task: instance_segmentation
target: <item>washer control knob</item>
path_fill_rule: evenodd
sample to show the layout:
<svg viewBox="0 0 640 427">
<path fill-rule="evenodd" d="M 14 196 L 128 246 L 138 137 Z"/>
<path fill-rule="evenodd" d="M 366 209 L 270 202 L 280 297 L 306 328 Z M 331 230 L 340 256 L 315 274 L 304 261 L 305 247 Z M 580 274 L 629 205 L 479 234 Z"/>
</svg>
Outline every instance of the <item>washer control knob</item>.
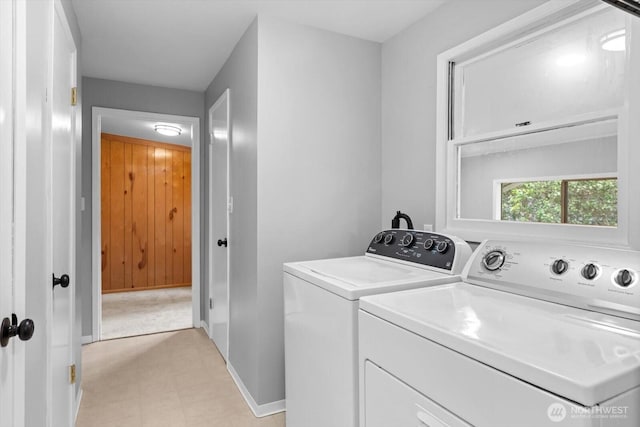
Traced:
<svg viewBox="0 0 640 427">
<path fill-rule="evenodd" d="M 634 281 L 634 277 L 633 273 L 629 270 L 625 269 L 621 269 L 617 274 L 615 278 L 615 281 L 619 286 L 626 287 L 630 286 L 633 282 Z"/>
<path fill-rule="evenodd" d="M 435 241 L 432 239 L 427 239 L 424 243 L 423 247 L 424 247 L 425 250 L 431 250 L 435 245 Z"/>
<path fill-rule="evenodd" d="M 394 235 L 392 234 L 386 234 L 384 238 L 384 243 L 387 245 L 391 244 L 394 240 Z"/>
<path fill-rule="evenodd" d="M 384 237 L 385 236 L 383 232 L 379 232 L 373 239 L 374 243 L 378 244 L 382 242 Z"/>
<path fill-rule="evenodd" d="M 553 262 L 552 267 L 552 272 L 558 275 L 560 275 L 564 273 L 568 270 L 568 262 L 562 259 L 558 259 Z"/>
<path fill-rule="evenodd" d="M 592 263 L 587 263 L 583 268 L 581 272 L 581 274 L 584 278 L 588 280 L 592 280 L 595 279 L 599 272 L 599 267 L 596 265 Z"/>
<path fill-rule="evenodd" d="M 408 233 L 404 235 L 401 241 L 401 245 L 405 247 L 410 247 L 413 245 L 415 238 L 413 234 L 409 233 Z"/>
<path fill-rule="evenodd" d="M 443 254 L 447 252 L 449 248 L 449 244 L 445 241 L 441 241 L 437 243 L 436 250 L 438 253 Z"/>
<path fill-rule="evenodd" d="M 485 268 L 490 271 L 495 271 L 501 268 L 504 263 L 505 259 L 505 253 L 500 250 L 492 250 L 485 255 L 482 260 L 482 263 Z"/>
</svg>

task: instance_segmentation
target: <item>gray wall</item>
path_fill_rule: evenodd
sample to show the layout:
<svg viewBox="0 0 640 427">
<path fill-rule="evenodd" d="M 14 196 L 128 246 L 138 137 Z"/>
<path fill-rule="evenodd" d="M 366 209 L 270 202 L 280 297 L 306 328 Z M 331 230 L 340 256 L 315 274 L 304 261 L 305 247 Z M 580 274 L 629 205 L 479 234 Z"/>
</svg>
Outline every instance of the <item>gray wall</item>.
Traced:
<svg viewBox="0 0 640 427">
<path fill-rule="evenodd" d="M 78 280 L 78 290 L 81 294 L 82 314 L 82 336 L 92 335 L 92 294 L 91 247 L 92 241 L 91 224 L 92 210 L 91 206 L 92 194 L 91 160 L 92 152 L 92 117 L 91 110 L 93 106 L 139 111 L 189 116 L 200 118 L 201 128 L 200 144 L 204 144 L 202 129 L 204 125 L 203 109 L 204 93 L 175 89 L 171 89 L 83 77 L 82 85 L 82 162 L 84 166 L 82 172 L 82 195 L 85 199 L 85 210 L 82 214 L 82 241 L 78 251 L 78 264 L 80 268 Z M 203 185 L 205 180 L 201 181 L 201 201 L 204 201 Z M 204 155 L 201 149 L 201 169 L 204 164 Z M 202 214 L 201 221 L 201 228 L 205 218 Z"/>
<path fill-rule="evenodd" d="M 362 254 L 366 242 L 378 231 L 380 198 L 380 45 L 332 33 L 260 16 L 248 29 L 220 73 L 215 78 L 206 93 L 205 111 L 209 109 L 226 88 L 230 88 L 231 124 L 231 193 L 234 198 L 234 211 L 231 216 L 230 325 L 229 361 L 257 403 L 264 404 L 284 399 L 282 262 Z"/>
<path fill-rule="evenodd" d="M 385 161 L 382 167 L 382 225 L 387 228 L 395 211 L 399 209 L 411 216 L 416 228 L 435 223 L 435 185 L 436 151 L 435 147 L 436 117 L 436 58 L 438 54 L 494 27 L 541 4 L 545 0 L 482 0 L 450 0 L 435 11 L 383 44 L 382 54 L 382 157 Z"/>
<path fill-rule="evenodd" d="M 225 89 L 230 88 L 230 125 L 231 129 L 230 178 L 231 194 L 234 198 L 234 210 L 230 217 L 230 242 L 228 247 L 230 259 L 229 361 L 254 397 L 257 384 L 257 360 L 260 353 L 256 347 L 257 339 L 257 274 L 257 172 L 258 44 L 257 19 L 249 27 L 234 49 L 230 57 L 207 89 L 205 101 L 206 129 L 208 129 L 208 111 Z M 208 279 L 203 289 L 205 293 L 202 302 L 208 307 Z M 208 277 L 209 254 L 203 257 L 202 265 L 206 267 Z M 208 158 L 210 136 L 206 131 L 207 147 L 203 157 Z M 204 309 L 205 317 L 208 325 L 209 309 Z M 208 222 L 207 228 L 203 235 L 208 237 Z M 206 176 L 210 168 L 205 164 Z M 215 175 L 213 179 L 227 179 Z"/>
<path fill-rule="evenodd" d="M 269 18 L 259 17 L 258 128 L 258 328 L 258 391 L 253 396 L 259 404 L 284 399 L 284 376 L 282 262 L 363 254 L 370 238 L 377 232 L 380 221 L 380 60 L 381 48 L 380 44 Z"/>
</svg>

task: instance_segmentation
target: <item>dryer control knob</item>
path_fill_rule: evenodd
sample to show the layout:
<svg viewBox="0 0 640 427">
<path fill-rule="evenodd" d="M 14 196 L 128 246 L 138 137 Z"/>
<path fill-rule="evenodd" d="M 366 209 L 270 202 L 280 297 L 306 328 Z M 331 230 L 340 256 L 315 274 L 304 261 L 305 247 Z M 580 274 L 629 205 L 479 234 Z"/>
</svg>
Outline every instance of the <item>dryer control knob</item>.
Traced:
<svg viewBox="0 0 640 427">
<path fill-rule="evenodd" d="M 413 234 L 409 233 L 408 233 L 404 235 L 401 241 L 402 246 L 407 247 L 409 247 L 413 245 L 415 238 Z"/>
<path fill-rule="evenodd" d="M 634 280 L 634 276 L 632 272 L 626 269 L 623 269 L 618 272 L 615 278 L 615 281 L 619 286 L 626 287 L 630 286 L 633 282 Z"/>
<path fill-rule="evenodd" d="M 485 255 L 482 260 L 482 263 L 485 268 L 490 271 L 495 271 L 501 268 L 504 263 L 505 259 L 505 254 L 500 250 L 492 250 Z"/>
<path fill-rule="evenodd" d="M 384 238 L 384 243 L 387 245 L 391 244 L 394 240 L 394 235 L 392 234 L 386 234 Z"/>
<path fill-rule="evenodd" d="M 377 244 L 381 243 L 384 237 L 385 236 L 383 232 L 380 232 L 374 237 L 373 242 Z"/>
<path fill-rule="evenodd" d="M 584 278 L 588 280 L 592 280 L 595 279 L 599 272 L 599 267 L 596 265 L 592 263 L 587 263 L 583 268 L 581 272 L 581 274 Z"/>
<path fill-rule="evenodd" d="M 553 262 L 553 263 L 551 268 L 553 273 L 560 275 L 566 272 L 568 268 L 568 262 L 562 259 L 558 259 Z"/>
</svg>

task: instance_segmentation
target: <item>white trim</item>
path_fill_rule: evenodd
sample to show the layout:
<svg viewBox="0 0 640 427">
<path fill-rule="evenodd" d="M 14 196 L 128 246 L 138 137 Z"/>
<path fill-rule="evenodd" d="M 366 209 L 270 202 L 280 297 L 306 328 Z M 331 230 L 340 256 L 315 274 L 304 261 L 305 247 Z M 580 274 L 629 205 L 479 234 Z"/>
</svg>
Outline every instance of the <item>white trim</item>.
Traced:
<svg viewBox="0 0 640 427">
<path fill-rule="evenodd" d="M 180 123 L 190 127 L 192 142 L 192 180 L 191 196 L 192 204 L 192 324 L 196 328 L 201 323 L 200 314 L 200 200 L 200 184 L 201 180 L 200 161 L 201 154 L 200 131 L 200 119 L 196 117 L 173 115 L 98 107 L 92 106 L 92 113 L 92 250 L 92 336 L 99 341 L 101 336 L 101 230 L 100 193 L 101 189 L 100 182 L 100 150 L 101 118 L 106 116 L 117 118 L 166 121 Z"/>
<path fill-rule="evenodd" d="M 205 332 L 209 338 L 211 338 L 207 324 L 204 320 L 201 320 L 200 325 L 200 326 Z"/>
<path fill-rule="evenodd" d="M 227 368 L 232 378 L 236 384 L 241 394 L 251 410 L 256 417 L 262 417 L 286 411 L 286 403 L 285 399 L 265 404 L 258 405 L 253 398 L 232 365 L 228 362 Z"/>
<path fill-rule="evenodd" d="M 92 335 L 86 335 L 81 337 L 81 345 L 84 345 L 89 344 L 94 342 L 93 337 Z"/>
<path fill-rule="evenodd" d="M 79 387 L 78 391 L 76 394 L 76 403 L 74 420 L 77 420 L 81 403 L 83 396 L 83 391 L 82 387 Z"/>
<path fill-rule="evenodd" d="M 638 153 L 637 149 L 630 142 L 633 135 L 640 135 L 640 126 L 629 119 L 634 108 L 640 110 L 636 96 L 627 95 L 625 106 L 617 111 L 605 111 L 591 116 L 585 115 L 569 119 L 583 123 L 590 123 L 604 118 L 613 113 L 617 114 L 618 154 L 617 160 L 619 180 L 618 227 L 602 227 L 559 224 L 516 223 L 491 220 L 459 219 L 459 158 L 457 150 L 461 143 L 476 142 L 488 136 L 497 137 L 501 132 L 490 133 L 470 138 L 460 138 L 452 142 L 448 139 L 449 115 L 448 83 L 449 79 L 449 63 L 470 60 L 468 56 L 484 46 L 490 50 L 514 37 L 540 30 L 540 23 L 564 20 L 579 13 L 587 13 L 589 8 L 600 9 L 599 1 L 563 1 L 553 0 L 437 56 L 436 149 L 436 231 L 460 236 L 466 240 L 479 242 L 487 238 L 504 239 L 526 239 L 531 240 L 552 238 L 557 240 L 626 248 L 640 247 L 640 226 L 634 225 L 632 213 L 640 211 L 640 207 L 633 195 L 640 191 L 640 172 L 633 166 L 631 152 Z M 627 53 L 631 59 L 626 72 L 629 89 L 627 93 L 640 93 L 640 87 L 632 76 L 634 69 L 640 68 L 640 51 L 636 52 L 634 48 L 638 44 L 630 43 L 630 48 Z M 557 128 L 561 122 L 534 125 L 514 131 L 521 134 Z M 627 25 L 631 37 L 640 38 L 640 23 L 627 17 Z"/>
</svg>

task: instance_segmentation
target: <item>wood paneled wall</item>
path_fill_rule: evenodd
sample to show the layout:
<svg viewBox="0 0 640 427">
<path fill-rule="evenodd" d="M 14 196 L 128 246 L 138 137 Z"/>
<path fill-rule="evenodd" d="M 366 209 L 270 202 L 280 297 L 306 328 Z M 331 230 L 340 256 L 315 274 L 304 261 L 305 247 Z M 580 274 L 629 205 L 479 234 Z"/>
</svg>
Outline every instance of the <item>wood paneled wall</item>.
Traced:
<svg viewBox="0 0 640 427">
<path fill-rule="evenodd" d="M 101 138 L 102 289 L 102 293 L 191 285 L 191 148 L 186 147 L 103 133 Z"/>
</svg>

